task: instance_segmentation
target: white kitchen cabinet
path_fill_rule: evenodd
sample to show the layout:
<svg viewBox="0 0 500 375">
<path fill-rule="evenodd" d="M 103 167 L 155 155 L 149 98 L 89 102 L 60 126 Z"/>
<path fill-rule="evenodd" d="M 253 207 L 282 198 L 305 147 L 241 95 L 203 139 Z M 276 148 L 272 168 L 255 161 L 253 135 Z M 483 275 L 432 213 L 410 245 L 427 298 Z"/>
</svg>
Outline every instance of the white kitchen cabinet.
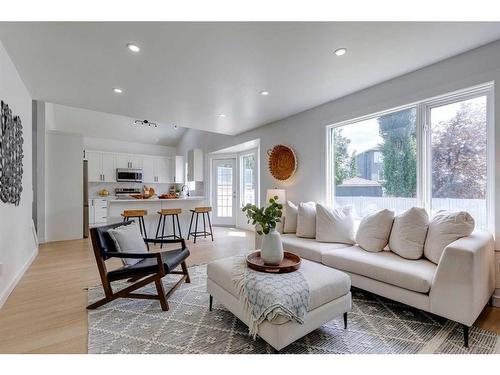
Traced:
<svg viewBox="0 0 500 375">
<path fill-rule="evenodd" d="M 86 151 L 86 156 L 88 164 L 87 163 L 88 169 L 88 182 L 101 182 L 102 180 L 101 156 L 101 152 Z"/>
<path fill-rule="evenodd" d="M 171 167 L 170 158 L 167 157 L 155 156 L 147 157 L 143 158 L 142 168 L 143 172 L 143 183 L 168 183 L 172 181 L 170 177 L 171 173 L 170 171 Z"/>
<path fill-rule="evenodd" d="M 116 173 L 115 158 L 115 154 L 95 151 L 86 151 L 86 155 L 88 163 L 88 182 L 116 182 Z"/>
<path fill-rule="evenodd" d="M 93 199 L 93 216 L 94 220 L 93 223 L 96 224 L 106 223 L 107 221 L 107 213 L 108 209 L 107 204 L 107 200 L 105 199 Z"/>
<path fill-rule="evenodd" d="M 159 183 L 167 183 L 171 182 L 170 179 L 170 175 L 171 175 L 170 171 L 171 165 L 169 158 L 165 157 L 158 157 L 156 160 L 156 182 Z"/>
<path fill-rule="evenodd" d="M 115 155 L 111 153 L 102 153 L 101 158 L 101 166 L 103 177 L 103 181 L 106 182 L 116 182 L 116 172 Z"/>
<path fill-rule="evenodd" d="M 94 210 L 93 199 L 89 199 L 88 202 L 88 208 L 89 210 L 88 215 L 89 223 L 90 225 L 94 224 Z"/>
<path fill-rule="evenodd" d="M 115 154 L 116 156 L 116 168 L 127 169 L 139 169 L 143 168 L 143 157 L 139 155 L 129 154 Z"/>
<path fill-rule="evenodd" d="M 146 157 L 143 157 L 143 164 L 142 168 L 143 174 L 143 183 L 155 183 L 156 178 L 155 169 L 155 162 L 156 164 L 155 157 L 144 156 Z"/>
<path fill-rule="evenodd" d="M 187 181 L 203 181 L 203 151 L 200 149 L 193 149 L 188 151 L 187 158 Z"/>
<path fill-rule="evenodd" d="M 170 181 L 168 182 L 180 183 L 184 183 L 185 181 L 185 166 L 184 157 L 182 156 L 175 156 L 171 158 L 172 162 L 171 165 L 172 163 L 171 169 L 172 173 L 170 177 Z"/>
</svg>

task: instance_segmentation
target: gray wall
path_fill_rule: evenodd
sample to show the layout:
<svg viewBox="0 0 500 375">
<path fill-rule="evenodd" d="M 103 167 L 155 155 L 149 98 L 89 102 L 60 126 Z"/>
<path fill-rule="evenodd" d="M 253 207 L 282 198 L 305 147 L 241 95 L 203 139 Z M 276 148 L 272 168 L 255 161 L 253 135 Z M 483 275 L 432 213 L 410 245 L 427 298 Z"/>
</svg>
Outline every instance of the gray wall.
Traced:
<svg viewBox="0 0 500 375">
<path fill-rule="evenodd" d="M 295 201 L 303 201 L 314 200 L 318 202 L 326 202 L 326 126 L 331 124 L 391 108 L 487 82 L 500 80 L 500 40 L 490 44 L 391 80 L 327 103 L 298 114 L 233 137 L 194 130 L 188 130 L 178 144 L 178 153 L 183 153 L 191 148 L 200 147 L 207 153 L 257 138 L 261 138 L 261 197 L 265 195 L 266 189 L 273 187 L 282 187 L 286 189 L 288 198 Z M 266 151 L 279 142 L 294 148 L 298 158 L 298 169 L 296 174 L 289 182 L 281 183 L 273 179 L 267 170 L 267 158 Z M 494 114 L 500 119 L 500 84 L 496 84 L 495 92 Z M 500 132 L 495 131 L 495 159 L 500 162 Z M 497 164 L 495 178 L 495 195 L 500 196 L 500 164 Z M 500 220 L 496 220 L 497 248 L 500 248 Z M 495 204 L 495 216 L 500 218 L 500 206 Z"/>
</svg>

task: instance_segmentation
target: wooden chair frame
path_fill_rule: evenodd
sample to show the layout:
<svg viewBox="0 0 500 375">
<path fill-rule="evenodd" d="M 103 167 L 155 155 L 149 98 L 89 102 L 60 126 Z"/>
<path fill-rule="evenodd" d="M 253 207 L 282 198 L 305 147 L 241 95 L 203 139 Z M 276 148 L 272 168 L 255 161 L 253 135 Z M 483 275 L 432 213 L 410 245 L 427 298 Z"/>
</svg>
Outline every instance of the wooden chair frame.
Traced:
<svg viewBox="0 0 500 375">
<path fill-rule="evenodd" d="M 118 298 L 156 299 L 159 300 L 162 311 L 168 311 L 169 307 L 167 299 L 183 282 L 190 283 L 190 279 L 186 263 L 184 261 L 180 263 L 182 271 L 173 270 L 167 273 L 165 269 L 161 254 L 168 252 L 146 253 L 124 253 L 107 251 L 105 257 L 101 252 L 101 246 L 97 237 L 92 235 L 92 242 L 95 256 L 105 295 L 105 297 L 87 306 L 87 309 L 95 309 Z M 116 280 L 126 279 L 130 282 L 136 282 L 125 288 L 115 292 L 112 287 L 111 282 L 108 278 L 108 273 L 105 262 L 105 258 L 120 258 L 139 259 L 156 258 L 158 269 L 156 272 L 146 272 L 130 278 L 130 274 Z M 168 274 L 179 274 L 183 276 L 166 294 L 162 282 L 162 278 Z M 146 243 L 166 244 L 177 243 L 181 243 L 182 249 L 186 249 L 186 247 L 184 239 L 173 239 L 169 240 L 163 239 L 144 239 Z M 156 285 L 157 294 L 132 293 L 136 290 L 152 282 Z"/>
</svg>

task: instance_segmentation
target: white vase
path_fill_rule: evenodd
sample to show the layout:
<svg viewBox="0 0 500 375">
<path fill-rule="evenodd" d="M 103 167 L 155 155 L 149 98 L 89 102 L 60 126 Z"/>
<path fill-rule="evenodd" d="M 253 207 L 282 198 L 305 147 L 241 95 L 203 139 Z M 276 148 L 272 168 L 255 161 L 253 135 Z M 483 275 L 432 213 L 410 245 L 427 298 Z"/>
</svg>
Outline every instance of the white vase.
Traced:
<svg viewBox="0 0 500 375">
<path fill-rule="evenodd" d="M 279 232 L 272 228 L 269 233 L 263 235 L 261 249 L 261 257 L 266 265 L 279 265 L 284 257 L 282 242 L 281 237 Z"/>
</svg>

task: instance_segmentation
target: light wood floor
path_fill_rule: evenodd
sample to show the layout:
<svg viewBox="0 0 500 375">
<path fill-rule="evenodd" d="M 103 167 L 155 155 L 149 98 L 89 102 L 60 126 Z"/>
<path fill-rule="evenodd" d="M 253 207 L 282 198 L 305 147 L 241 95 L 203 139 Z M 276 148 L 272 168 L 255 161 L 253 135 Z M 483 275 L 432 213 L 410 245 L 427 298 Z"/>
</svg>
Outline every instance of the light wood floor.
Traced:
<svg viewBox="0 0 500 375">
<path fill-rule="evenodd" d="M 81 240 L 57 242 L 41 245 L 39 255 L 15 289 L 0 312 L 0 353 L 87 353 L 87 292 L 85 288 L 99 284 L 100 282 L 91 247 L 90 240 Z M 248 251 L 254 247 L 253 233 L 229 228 L 214 228 L 215 242 L 202 238 L 195 244 L 188 242 L 191 254 L 188 260 L 189 265 L 205 263 L 217 259 Z M 500 333 L 500 309 L 486 307 L 475 325 Z M 113 262 L 118 267 L 120 262 Z"/>
</svg>

